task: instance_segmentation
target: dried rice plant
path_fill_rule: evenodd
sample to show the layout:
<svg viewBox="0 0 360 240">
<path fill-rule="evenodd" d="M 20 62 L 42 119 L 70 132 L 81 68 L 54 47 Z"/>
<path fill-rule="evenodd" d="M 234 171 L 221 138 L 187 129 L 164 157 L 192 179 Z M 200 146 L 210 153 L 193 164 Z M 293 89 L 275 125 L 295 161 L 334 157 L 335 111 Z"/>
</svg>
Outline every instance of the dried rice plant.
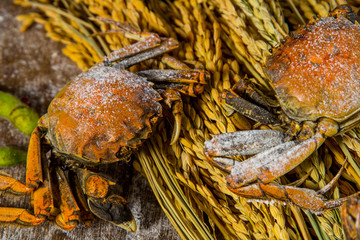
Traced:
<svg viewBox="0 0 360 240">
<path fill-rule="evenodd" d="M 183 239 L 311 239 L 315 236 L 319 239 L 344 239 L 338 210 L 329 210 L 318 216 L 293 206 L 276 203 L 266 204 L 249 201 L 230 192 L 226 187 L 225 174 L 207 161 L 203 153 L 204 141 L 210 139 L 212 134 L 216 134 L 240 130 L 266 127 L 255 124 L 239 114 L 227 117 L 218 100 L 219 94 L 247 75 L 266 95 L 271 91 L 264 70 L 264 65 L 270 49 L 278 44 L 280 40 L 288 35 L 289 31 L 306 22 L 315 15 L 326 16 L 329 11 L 345 1 L 289 0 L 285 1 L 235 0 L 177 0 L 173 1 L 117 0 L 36 1 L 14 0 L 18 4 L 41 8 L 42 13 L 34 13 L 18 17 L 23 23 L 23 31 L 34 21 L 44 25 L 49 37 L 65 44 L 64 53 L 85 70 L 111 51 L 130 44 L 129 40 L 117 32 L 115 27 L 107 24 L 89 20 L 89 17 L 101 16 L 128 23 L 138 29 L 176 38 L 181 42 L 180 47 L 172 55 L 187 63 L 209 71 L 212 77 L 203 94 L 197 99 L 186 97 L 184 101 L 183 129 L 179 142 L 169 147 L 167 120 L 158 125 L 157 132 L 138 154 L 134 166 L 147 177 L 161 206 Z M 359 189 L 360 177 L 360 169 L 356 166 L 360 159 L 360 129 L 356 128 L 343 136 L 328 140 L 320 150 L 295 169 L 292 174 L 296 176 L 298 185 L 314 189 L 320 189 L 330 181 L 346 158 L 351 163 L 339 184 L 326 197 L 335 199 L 343 195 L 349 195 Z M 164 64 L 155 60 L 150 60 L 130 70 L 137 70 L 143 68 L 164 68 Z M 284 184 L 290 184 L 289 180 L 284 176 L 277 180 Z M 351 1 L 355 9 L 359 3 L 355 1 Z"/>
</svg>

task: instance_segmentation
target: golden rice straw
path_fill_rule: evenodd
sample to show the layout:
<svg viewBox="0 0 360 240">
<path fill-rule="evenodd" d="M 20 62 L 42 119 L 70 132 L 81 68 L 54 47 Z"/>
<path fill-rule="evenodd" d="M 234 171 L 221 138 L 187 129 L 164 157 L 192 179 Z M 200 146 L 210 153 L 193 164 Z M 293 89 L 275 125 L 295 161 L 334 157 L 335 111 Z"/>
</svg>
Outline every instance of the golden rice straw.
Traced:
<svg viewBox="0 0 360 240">
<path fill-rule="evenodd" d="M 312 8 L 314 12 L 315 12 L 317 16 L 324 17 L 328 16 L 329 11 L 333 10 L 331 9 L 330 8 L 330 4 L 325 1 L 307 0 L 307 1 Z"/>
<path fill-rule="evenodd" d="M 220 23 L 221 28 L 223 29 L 222 36 L 221 36 L 227 44 L 228 46 L 231 45 L 231 49 L 237 53 L 236 57 L 241 56 L 243 59 L 238 59 L 241 60 L 245 59 L 253 66 L 249 66 L 250 70 L 253 67 L 257 73 L 263 78 L 265 77 L 264 69 L 263 69 L 261 61 L 263 61 L 265 56 L 268 54 L 258 47 L 254 38 L 252 38 L 246 30 L 246 24 L 244 18 L 238 15 L 235 7 L 230 0 L 226 0 L 224 1 L 208 1 L 209 4 L 220 14 L 221 18 L 216 19 L 216 22 Z M 267 87 L 266 83 L 263 84 Z"/>
<path fill-rule="evenodd" d="M 289 28 L 285 21 L 283 10 L 280 5 L 279 1 L 270 1 L 268 2 L 270 9 L 270 16 L 273 23 L 276 28 L 282 36 L 284 39 L 289 32 Z"/>
<path fill-rule="evenodd" d="M 198 101 L 201 108 L 196 110 L 195 111 L 189 103 L 184 106 L 185 117 L 184 115 L 184 129 L 190 129 L 190 132 L 183 133 L 185 137 L 179 141 L 184 146 L 182 147 L 188 154 L 182 154 L 183 159 L 181 159 L 183 163 L 190 163 L 183 167 L 184 173 L 177 172 L 177 175 L 185 182 L 190 186 L 208 199 L 216 199 L 211 193 L 198 176 L 199 174 L 197 168 L 193 168 L 192 166 L 207 166 L 207 161 L 203 163 L 205 159 L 203 155 L 203 145 L 204 137 L 209 140 L 209 135 L 201 132 L 191 130 L 201 126 L 201 119 L 205 119 L 205 125 L 209 130 L 210 132 L 219 133 L 219 128 L 225 131 L 228 129 L 226 121 L 221 115 L 211 113 L 212 108 L 220 110 L 216 105 L 209 105 L 212 107 L 207 107 L 210 103 L 211 96 L 209 92 L 204 92 L 201 97 L 201 100 Z M 195 5 L 185 3 L 177 6 L 182 13 L 182 22 L 178 21 L 177 24 L 186 24 L 197 23 L 197 26 L 194 26 L 192 31 L 188 26 L 181 26 L 180 29 L 188 29 L 188 31 L 192 33 L 197 29 L 203 34 L 196 34 L 196 43 L 189 43 L 194 45 L 195 50 L 187 48 L 187 54 L 193 56 L 195 53 L 199 59 L 204 59 L 205 68 L 211 71 L 212 74 L 219 76 L 217 67 L 221 67 L 220 63 L 221 54 L 211 51 L 211 42 L 210 31 L 203 28 L 205 26 L 204 20 L 200 18 L 201 13 L 191 15 L 199 17 L 195 20 L 190 18 L 189 9 L 196 11 L 202 11 Z M 229 223 L 233 222 L 235 224 L 240 220 L 230 215 L 227 216 L 223 208 L 220 207 L 218 203 L 214 202 L 213 204 L 215 212 L 223 220 L 225 220 Z M 238 234 L 238 237 L 243 237 L 249 234 L 244 227 L 242 232 L 234 230 L 228 227 L 232 226 L 228 224 L 226 228 L 234 234 Z M 217 39 L 219 38 L 219 34 L 214 34 L 214 40 L 219 43 Z M 223 199 L 227 197 L 220 191 L 217 193 L 223 195 Z M 220 226 L 220 231 L 223 223 L 218 222 L 218 226 Z M 201 118 L 200 119 L 196 113 L 200 111 Z M 216 125 L 210 122 L 216 119 Z M 229 192 L 225 187 L 221 191 Z M 206 120 L 209 116 L 215 119 Z M 220 51 L 220 46 L 214 50 Z M 194 127 L 193 123 L 198 123 L 198 125 Z M 192 182 L 196 180 L 201 182 L 197 183 Z M 189 116 L 192 120 L 186 120 Z M 213 85 L 216 83 L 209 83 L 209 85 Z M 190 181 L 191 176 L 194 180 Z M 214 26 L 216 30 L 219 27 Z M 202 114 L 203 110 L 207 111 Z M 209 44 L 205 42 L 209 40 Z M 193 142 L 195 138 L 197 141 Z M 196 165 L 193 164 L 195 160 Z"/>
<path fill-rule="evenodd" d="M 164 150 L 163 141 L 165 143 L 159 134 L 157 137 L 152 139 L 147 145 L 148 150 L 138 151 L 138 157 L 143 167 L 143 169 L 150 183 L 159 202 L 181 236 L 185 239 L 213 239 L 211 235 L 204 225 L 188 206 L 186 201 L 183 198 L 183 193 L 174 176 L 170 167 L 167 162 L 167 157 L 163 155 Z M 158 130 L 162 129 L 162 136 L 166 136 L 165 127 L 160 125 Z M 174 207 L 174 204 L 178 204 L 182 208 Z"/>
<path fill-rule="evenodd" d="M 260 34 L 270 45 L 275 46 L 283 37 L 279 30 L 274 24 L 274 18 L 270 15 L 269 10 L 269 6 L 265 1 L 251 0 L 247 1 L 241 0 L 233 0 L 235 5 L 239 7 L 250 19 L 257 29 Z M 280 30 L 283 32 L 285 31 L 281 28 Z"/>
<path fill-rule="evenodd" d="M 264 238 L 268 237 L 266 233 L 264 233 L 264 231 L 266 232 L 265 228 L 261 227 L 262 224 L 260 222 L 256 222 L 256 224 L 254 224 L 254 227 L 255 231 L 259 231 L 259 233 L 255 233 L 254 236 L 256 236 L 258 238 Z M 259 217 L 261 218 L 255 217 L 257 215 L 254 215 L 254 209 L 251 209 L 251 211 L 247 211 L 247 215 L 251 216 L 250 217 L 250 219 L 265 219 L 267 218 Z M 246 213 L 246 210 L 250 208 L 245 207 L 244 209 Z M 226 188 L 225 184 L 223 185 L 224 187 L 222 188 Z M 282 235 L 286 235 L 283 231 Z M 244 203 L 246 206 L 247 205 L 245 201 Z M 216 173 L 216 175 L 219 175 L 219 173 Z M 188 129 L 186 126 L 185 129 Z M 202 16 L 201 14 L 198 16 Z M 209 102 L 209 98 L 207 98 L 208 100 Z M 224 193 L 224 190 L 220 190 L 223 191 Z M 198 165 L 200 164 L 198 163 L 197 163 Z M 213 175 L 212 175 L 210 176 L 215 176 Z M 241 206 L 240 203 L 239 206 Z M 266 211 L 264 212 L 269 212 L 267 211 Z M 277 217 L 279 218 L 278 215 Z M 206 52 L 205 50 L 204 52 Z M 226 66 L 225 64 L 224 66 Z M 214 179 L 216 179 L 215 177 Z M 210 99 L 211 101 L 211 98 Z M 189 148 L 190 150 L 190 147 Z M 202 148 L 201 149 L 202 151 Z"/>
<path fill-rule="evenodd" d="M 292 1 L 297 9 L 298 9 L 304 19 L 304 23 L 301 24 L 306 24 L 309 20 L 310 19 L 314 16 L 316 16 L 316 14 L 309 3 L 307 1 L 297 0 L 292 0 Z"/>
</svg>

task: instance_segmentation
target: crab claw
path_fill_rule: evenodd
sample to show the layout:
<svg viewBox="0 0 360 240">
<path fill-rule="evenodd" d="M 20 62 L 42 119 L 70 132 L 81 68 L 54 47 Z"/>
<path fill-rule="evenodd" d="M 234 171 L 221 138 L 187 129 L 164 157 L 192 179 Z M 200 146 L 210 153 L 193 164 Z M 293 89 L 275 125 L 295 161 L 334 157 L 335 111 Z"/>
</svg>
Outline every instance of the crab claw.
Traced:
<svg viewBox="0 0 360 240">
<path fill-rule="evenodd" d="M 102 219 L 110 222 L 128 231 L 134 232 L 137 228 L 136 223 L 132 214 L 129 208 L 128 208 L 126 200 L 120 196 L 116 195 L 112 195 L 107 198 L 91 198 L 93 197 L 88 198 L 88 204 L 92 212 L 98 217 Z"/>
</svg>

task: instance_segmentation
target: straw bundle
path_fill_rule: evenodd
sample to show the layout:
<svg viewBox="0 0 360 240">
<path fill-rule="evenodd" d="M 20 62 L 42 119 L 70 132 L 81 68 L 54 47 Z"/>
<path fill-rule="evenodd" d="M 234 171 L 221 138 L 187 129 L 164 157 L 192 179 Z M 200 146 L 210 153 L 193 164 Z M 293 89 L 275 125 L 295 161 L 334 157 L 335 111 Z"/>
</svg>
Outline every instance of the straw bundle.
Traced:
<svg viewBox="0 0 360 240">
<path fill-rule="evenodd" d="M 237 113 L 228 119 L 218 100 L 218 96 L 224 89 L 228 89 L 240 79 L 246 76 L 266 94 L 270 89 L 264 70 L 264 64 L 270 48 L 275 46 L 295 27 L 306 22 L 315 15 L 326 16 L 328 12 L 344 1 L 291 0 L 287 1 L 253 0 L 178 0 L 172 1 L 118 0 L 36 1 L 14 0 L 19 4 L 38 7 L 43 11 L 17 17 L 24 22 L 24 30 L 34 21 L 44 24 L 49 37 L 67 44 L 63 52 L 85 70 L 110 52 L 132 43 L 119 33 L 97 34 L 117 28 L 104 23 L 90 21 L 89 17 L 101 16 L 130 24 L 135 28 L 177 38 L 180 42 L 180 48 L 171 54 L 177 58 L 198 68 L 202 67 L 211 73 L 211 79 L 202 95 L 198 98 L 184 97 L 184 111 L 181 137 L 177 143 L 169 147 L 169 124 L 166 120 L 160 123 L 155 134 L 138 153 L 133 166 L 146 175 L 161 205 L 183 239 L 312 239 L 315 235 L 320 239 L 344 239 L 338 209 L 326 211 L 318 216 L 293 206 L 276 203 L 266 204 L 249 201 L 230 192 L 226 187 L 225 174 L 207 161 L 203 153 L 204 141 L 210 139 L 212 134 L 216 134 L 254 128 L 266 128 L 252 122 Z M 360 170 L 355 162 L 360 160 L 360 130 L 356 128 L 343 136 L 327 140 L 322 148 L 294 170 L 301 186 L 313 189 L 320 189 L 330 181 L 347 157 L 350 165 L 340 182 L 326 197 L 332 200 L 353 193 L 359 188 L 360 178 Z M 129 69 L 133 71 L 145 68 L 165 68 L 164 64 L 156 60 L 151 60 Z M 290 183 L 285 176 L 277 180 L 285 185 Z M 352 1 L 354 8 L 359 3 Z"/>
</svg>

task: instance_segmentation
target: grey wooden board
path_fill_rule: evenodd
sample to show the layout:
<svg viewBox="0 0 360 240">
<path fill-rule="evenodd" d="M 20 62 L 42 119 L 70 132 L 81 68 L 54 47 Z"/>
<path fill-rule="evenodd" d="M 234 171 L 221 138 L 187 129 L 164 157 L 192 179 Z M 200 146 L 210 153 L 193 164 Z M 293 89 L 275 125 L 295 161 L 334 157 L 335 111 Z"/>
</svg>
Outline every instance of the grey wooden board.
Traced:
<svg viewBox="0 0 360 240">
<path fill-rule="evenodd" d="M 46 38 L 43 26 L 36 24 L 23 34 L 19 32 L 21 24 L 14 18 L 19 14 L 23 14 L 30 11 L 19 6 L 13 5 L 12 0 L 0 0 L 0 90 L 8 92 L 20 98 L 28 98 L 32 106 L 37 110 L 40 115 L 44 114 L 51 100 L 67 81 L 80 72 L 76 65 L 61 53 L 63 45 Z M 166 216 L 162 211 L 145 178 L 135 171 L 129 170 L 132 174 L 128 180 L 128 200 L 139 229 L 133 233 L 129 233 L 111 224 L 98 219 L 89 227 L 79 225 L 73 231 L 64 231 L 57 227 L 55 223 L 47 221 L 38 226 L 32 227 L 20 227 L 15 224 L 1 224 L 0 231 L 1 239 L 150 239 L 181 239 Z M 29 138 L 21 133 L 5 120 L 0 118 L 0 146 L 17 146 L 26 150 Z M 3 194 L 0 198 L 0 206 L 21 207 L 29 208 L 29 197 L 14 197 Z M 9 173 L 19 180 L 24 181 L 25 175 L 25 164 L 1 170 Z"/>
</svg>

